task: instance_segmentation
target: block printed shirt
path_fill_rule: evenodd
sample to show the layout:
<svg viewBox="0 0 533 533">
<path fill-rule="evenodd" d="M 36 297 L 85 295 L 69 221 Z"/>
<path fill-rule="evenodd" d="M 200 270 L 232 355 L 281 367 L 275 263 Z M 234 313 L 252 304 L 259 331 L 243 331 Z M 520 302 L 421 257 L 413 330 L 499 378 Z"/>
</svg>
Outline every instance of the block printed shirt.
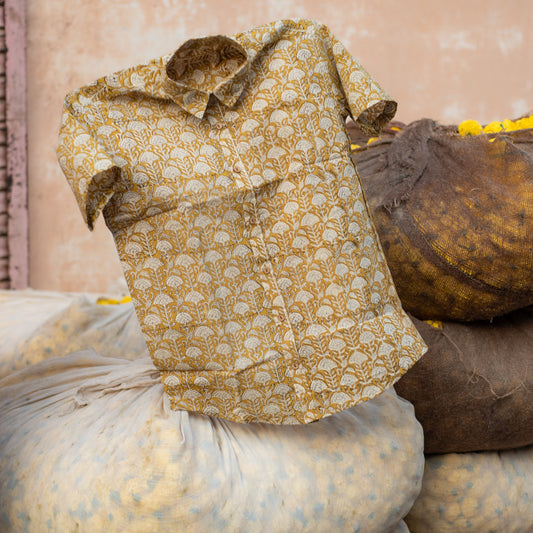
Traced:
<svg viewBox="0 0 533 533">
<path fill-rule="evenodd" d="M 108 76 L 67 95 L 58 148 L 58 158 L 90 229 L 101 210 L 113 235 L 141 327 L 172 407 L 237 421 L 294 424 L 311 422 L 369 399 L 391 386 L 425 351 L 425 344 L 401 307 L 378 240 L 350 154 L 345 121 L 350 114 L 365 132 L 376 134 L 394 115 L 396 106 L 326 27 L 309 20 L 284 20 L 231 36 L 215 36 L 189 40 L 171 54 Z"/>
</svg>

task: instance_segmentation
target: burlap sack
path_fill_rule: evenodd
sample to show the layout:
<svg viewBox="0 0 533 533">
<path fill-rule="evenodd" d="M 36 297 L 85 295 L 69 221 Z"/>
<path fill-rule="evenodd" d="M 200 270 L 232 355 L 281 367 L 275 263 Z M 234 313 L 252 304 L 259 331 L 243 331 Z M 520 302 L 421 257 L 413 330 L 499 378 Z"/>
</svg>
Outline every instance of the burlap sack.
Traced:
<svg viewBox="0 0 533 533">
<path fill-rule="evenodd" d="M 404 308 L 419 318 L 462 321 L 492 318 L 533 303 L 533 129 L 461 138 L 448 127 L 439 127 L 432 120 L 424 119 L 407 126 L 399 133 L 389 129 L 380 140 L 356 149 L 353 154 L 391 272 Z M 361 142 L 361 135 L 352 130 L 354 140 Z"/>
<path fill-rule="evenodd" d="M 494 450 L 512 448 L 533 444 L 533 308 L 528 308 L 494 319 L 492 324 L 487 322 L 463 323 L 443 323 L 440 329 L 413 318 L 414 323 L 428 346 L 428 352 L 395 384 L 396 392 L 414 404 L 416 415 L 424 428 L 426 453 L 462 452 L 480 450 Z"/>
</svg>

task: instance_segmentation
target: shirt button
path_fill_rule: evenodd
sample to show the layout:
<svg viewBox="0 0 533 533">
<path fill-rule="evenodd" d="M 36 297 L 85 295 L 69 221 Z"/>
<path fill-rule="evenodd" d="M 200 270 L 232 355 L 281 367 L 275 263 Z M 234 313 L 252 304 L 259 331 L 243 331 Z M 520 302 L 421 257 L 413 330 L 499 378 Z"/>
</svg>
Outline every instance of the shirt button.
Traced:
<svg viewBox="0 0 533 533">
<path fill-rule="evenodd" d="M 242 171 L 242 169 L 240 165 L 239 164 L 235 164 L 233 167 L 233 171 L 236 173 L 241 173 Z"/>
<path fill-rule="evenodd" d="M 262 269 L 264 274 L 270 274 L 271 270 L 270 270 L 269 266 L 264 266 Z"/>
<path fill-rule="evenodd" d="M 282 322 L 284 322 L 286 320 L 286 316 L 284 314 L 280 313 L 278 315 L 278 319 Z"/>
<path fill-rule="evenodd" d="M 222 122 L 218 122 L 213 126 L 218 130 L 220 130 L 224 128 L 224 124 Z"/>
<path fill-rule="evenodd" d="M 296 370 L 300 368 L 300 363 L 296 361 L 293 361 L 291 365 L 294 370 Z"/>
<path fill-rule="evenodd" d="M 255 225 L 255 224 L 259 223 L 258 222 L 257 218 L 253 217 L 250 218 L 250 223 Z"/>
</svg>

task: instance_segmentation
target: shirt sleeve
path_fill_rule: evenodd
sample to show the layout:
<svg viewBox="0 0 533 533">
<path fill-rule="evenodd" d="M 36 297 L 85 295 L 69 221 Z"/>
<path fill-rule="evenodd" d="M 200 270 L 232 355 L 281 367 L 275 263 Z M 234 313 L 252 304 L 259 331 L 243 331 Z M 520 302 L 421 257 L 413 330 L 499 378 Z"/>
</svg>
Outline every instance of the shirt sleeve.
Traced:
<svg viewBox="0 0 533 533">
<path fill-rule="evenodd" d="M 74 116 L 69 108 L 65 104 L 59 135 L 57 150 L 57 155 L 60 166 L 68 181 L 73 191 L 84 219 L 89 229 L 93 230 L 96 219 L 114 193 L 114 189 L 120 175 L 120 168 L 116 166 L 84 125 Z"/>
<path fill-rule="evenodd" d="M 331 54 L 331 58 L 338 75 L 347 103 L 348 111 L 361 130 L 367 135 L 379 135 L 383 126 L 387 124 L 395 115 L 398 104 L 388 96 L 361 65 L 331 33 L 328 28 L 323 27 Z"/>
</svg>

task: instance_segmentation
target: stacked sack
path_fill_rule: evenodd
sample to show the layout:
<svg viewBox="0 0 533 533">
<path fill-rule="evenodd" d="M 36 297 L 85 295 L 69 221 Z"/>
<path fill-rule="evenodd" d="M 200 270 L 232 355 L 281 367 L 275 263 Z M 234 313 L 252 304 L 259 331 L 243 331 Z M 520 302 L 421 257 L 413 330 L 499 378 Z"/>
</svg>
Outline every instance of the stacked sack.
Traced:
<svg viewBox="0 0 533 533">
<path fill-rule="evenodd" d="M 533 304 L 533 249 L 531 245 L 533 230 L 533 129 L 503 131 L 499 133 L 461 136 L 456 128 L 440 126 L 430 119 L 424 119 L 403 127 L 393 127 L 380 139 L 355 149 L 353 156 L 361 177 L 377 231 L 400 298 L 405 309 L 420 319 L 467 321 L 489 319 Z"/>
<path fill-rule="evenodd" d="M 352 128 L 353 154 L 385 255 L 403 305 L 410 314 L 430 350 L 394 385 L 399 394 L 414 404 L 416 415 L 424 429 L 426 461 L 422 491 L 406 519 L 412 533 L 477 531 L 522 533 L 533 531 L 533 251 L 533 116 L 514 121 L 489 124 L 484 128 L 474 121 L 466 121 L 458 127 L 442 126 L 427 118 L 406 126 L 400 123 L 392 124 L 379 139 L 368 139 Z"/>
<path fill-rule="evenodd" d="M 242 424 L 170 409 L 157 371 L 148 355 L 141 353 L 144 343 L 131 304 L 101 305 L 91 296 L 31 291 L 1 293 L 0 335 L 10 341 L 3 345 L 0 359 L 5 375 L 0 381 L 0 532 L 78 531 L 185 532 L 345 532 L 408 533 L 404 519 L 420 491 L 424 465 L 422 428 L 415 417 L 413 406 L 390 389 L 370 401 L 305 426 L 277 426 L 265 424 Z"/>
<path fill-rule="evenodd" d="M 130 298 L 110 299 L 87 294 L 40 291 L 28 289 L 20 291 L 0 290 L 0 328 L 2 339 L 0 358 L 0 378 L 31 365 L 53 356 L 63 356 L 78 350 L 89 349 L 111 356 L 133 359 L 145 353 L 147 348 L 139 327 Z"/>
</svg>

